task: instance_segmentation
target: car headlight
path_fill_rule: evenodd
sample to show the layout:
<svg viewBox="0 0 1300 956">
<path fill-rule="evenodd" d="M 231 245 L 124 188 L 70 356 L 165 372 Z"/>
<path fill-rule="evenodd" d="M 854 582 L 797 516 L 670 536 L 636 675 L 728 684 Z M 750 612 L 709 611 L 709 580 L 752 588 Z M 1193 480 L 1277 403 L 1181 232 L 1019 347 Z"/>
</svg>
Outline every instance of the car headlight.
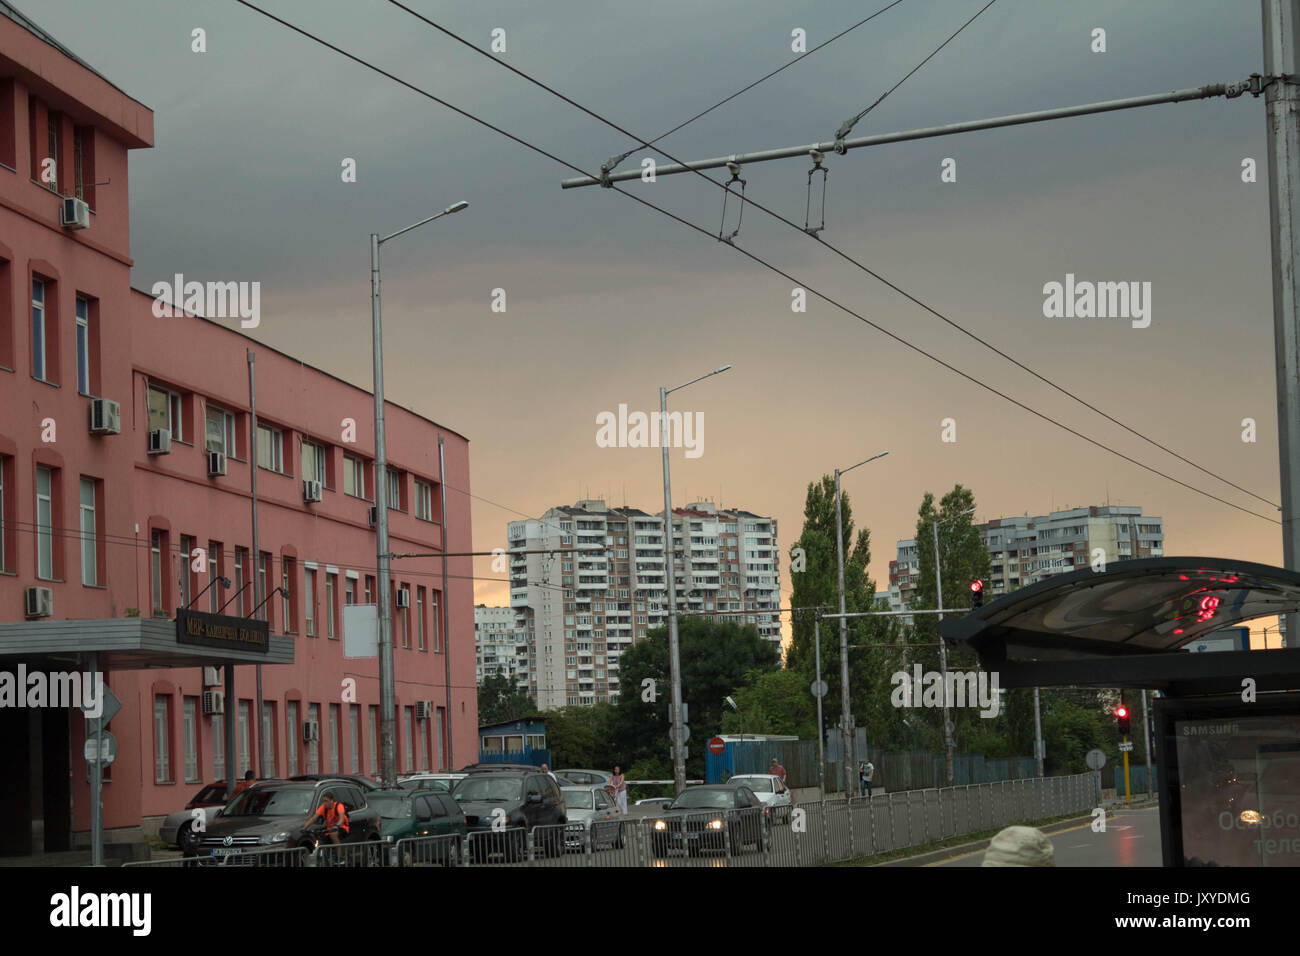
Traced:
<svg viewBox="0 0 1300 956">
<path fill-rule="evenodd" d="M 717 830 L 722 829 L 723 825 L 723 821 L 719 819 L 715 819 L 710 821 L 708 825 L 710 829 Z"/>
<path fill-rule="evenodd" d="M 658 831 L 667 830 L 667 825 L 666 821 L 662 820 L 656 820 L 653 826 L 654 830 Z"/>
<path fill-rule="evenodd" d="M 264 845 L 268 845 L 286 842 L 290 839 L 290 833 L 287 831 L 282 831 L 277 833 L 265 835 L 261 838 L 260 842 Z"/>
</svg>

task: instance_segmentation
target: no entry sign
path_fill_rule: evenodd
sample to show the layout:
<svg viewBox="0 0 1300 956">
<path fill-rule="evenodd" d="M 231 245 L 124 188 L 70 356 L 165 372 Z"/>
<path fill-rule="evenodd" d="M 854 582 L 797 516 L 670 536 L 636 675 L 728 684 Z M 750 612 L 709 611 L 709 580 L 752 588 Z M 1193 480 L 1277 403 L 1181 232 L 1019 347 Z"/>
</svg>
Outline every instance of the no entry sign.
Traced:
<svg viewBox="0 0 1300 956">
<path fill-rule="evenodd" d="M 709 740 L 707 744 L 709 752 L 716 755 L 721 755 L 725 750 L 726 744 L 724 740 L 720 737 L 715 736 Z"/>
</svg>

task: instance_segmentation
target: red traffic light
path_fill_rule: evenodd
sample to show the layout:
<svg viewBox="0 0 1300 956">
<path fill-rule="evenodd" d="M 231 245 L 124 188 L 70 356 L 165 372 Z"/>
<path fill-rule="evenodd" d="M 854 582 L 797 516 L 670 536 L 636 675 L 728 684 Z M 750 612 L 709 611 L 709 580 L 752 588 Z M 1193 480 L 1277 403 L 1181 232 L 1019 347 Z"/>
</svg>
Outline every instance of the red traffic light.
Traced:
<svg viewBox="0 0 1300 956">
<path fill-rule="evenodd" d="M 973 592 L 981 591 L 983 586 L 982 581 L 977 579 L 971 582 L 970 586 L 970 590 Z"/>
<path fill-rule="evenodd" d="M 1117 707 L 1115 712 L 1115 716 L 1120 719 L 1126 718 L 1128 715 L 1128 710 L 1125 706 L 1121 706 Z"/>
</svg>

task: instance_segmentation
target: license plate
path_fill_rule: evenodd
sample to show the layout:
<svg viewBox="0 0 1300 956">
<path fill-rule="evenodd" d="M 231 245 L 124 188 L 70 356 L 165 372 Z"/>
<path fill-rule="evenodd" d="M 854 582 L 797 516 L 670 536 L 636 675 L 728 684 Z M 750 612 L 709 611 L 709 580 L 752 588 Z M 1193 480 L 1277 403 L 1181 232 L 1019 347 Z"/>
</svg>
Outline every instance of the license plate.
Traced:
<svg viewBox="0 0 1300 956">
<path fill-rule="evenodd" d="M 243 849 L 238 847 L 231 847 L 229 848 L 213 848 L 211 852 L 211 856 L 228 856 L 239 855 L 243 853 Z"/>
</svg>

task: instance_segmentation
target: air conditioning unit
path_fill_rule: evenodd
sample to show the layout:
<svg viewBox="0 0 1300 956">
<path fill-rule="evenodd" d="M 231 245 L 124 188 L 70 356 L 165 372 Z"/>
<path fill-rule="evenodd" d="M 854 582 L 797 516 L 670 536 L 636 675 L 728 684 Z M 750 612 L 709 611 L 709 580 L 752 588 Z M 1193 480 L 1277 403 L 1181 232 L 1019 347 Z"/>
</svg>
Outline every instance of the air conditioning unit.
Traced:
<svg viewBox="0 0 1300 956">
<path fill-rule="evenodd" d="M 220 715 L 224 714 L 224 693 L 221 691 L 211 690 L 203 691 L 202 700 L 203 715 L 207 716 Z"/>
<path fill-rule="evenodd" d="M 377 507 L 373 506 L 369 508 L 368 515 L 368 523 L 370 527 L 376 527 L 378 522 L 377 523 L 378 512 Z"/>
<path fill-rule="evenodd" d="M 221 452 L 211 451 L 207 452 L 208 466 L 208 476 L 223 476 L 227 474 L 227 459 L 225 454 Z"/>
<path fill-rule="evenodd" d="M 60 212 L 60 223 L 62 227 L 69 229 L 76 230 L 88 228 L 90 224 L 90 212 L 88 204 L 82 200 L 74 197 L 62 198 L 62 204 Z"/>
<path fill-rule="evenodd" d="M 396 608 L 407 608 L 411 607 L 410 592 L 408 588 L 401 588 L 396 591 Z"/>
<path fill-rule="evenodd" d="M 171 437 L 169 429 L 158 429 L 149 431 L 147 454 L 152 455 L 170 454 L 171 448 Z"/>
<path fill-rule="evenodd" d="M 428 700 L 418 700 L 415 705 L 415 718 L 418 720 L 426 720 L 431 719 L 433 708 L 432 702 Z"/>
<path fill-rule="evenodd" d="M 222 685 L 221 672 L 220 668 L 205 666 L 203 669 L 203 688 L 218 687 Z"/>
<path fill-rule="evenodd" d="M 319 740 L 320 725 L 318 720 L 305 720 L 303 723 L 303 742 L 310 742 Z"/>
<path fill-rule="evenodd" d="M 120 434 L 120 406 L 118 402 L 102 398 L 97 398 L 92 400 L 90 407 L 90 433 L 97 435 Z"/>
<path fill-rule="evenodd" d="M 304 502 L 318 502 L 322 501 L 323 493 L 323 487 L 321 482 L 317 480 L 304 480 L 303 485 Z"/>
<path fill-rule="evenodd" d="M 24 595 L 25 616 L 29 618 L 50 617 L 53 612 L 53 596 L 51 588 L 35 586 L 25 588 Z"/>
</svg>

